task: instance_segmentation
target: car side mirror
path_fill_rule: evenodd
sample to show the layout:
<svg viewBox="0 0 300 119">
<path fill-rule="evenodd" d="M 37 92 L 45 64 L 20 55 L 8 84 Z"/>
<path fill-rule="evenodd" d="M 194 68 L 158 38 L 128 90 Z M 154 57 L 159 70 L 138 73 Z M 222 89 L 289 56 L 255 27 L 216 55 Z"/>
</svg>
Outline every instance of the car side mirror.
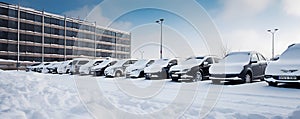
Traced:
<svg viewBox="0 0 300 119">
<path fill-rule="evenodd" d="M 249 63 L 258 63 L 258 61 L 252 61 Z"/>
</svg>

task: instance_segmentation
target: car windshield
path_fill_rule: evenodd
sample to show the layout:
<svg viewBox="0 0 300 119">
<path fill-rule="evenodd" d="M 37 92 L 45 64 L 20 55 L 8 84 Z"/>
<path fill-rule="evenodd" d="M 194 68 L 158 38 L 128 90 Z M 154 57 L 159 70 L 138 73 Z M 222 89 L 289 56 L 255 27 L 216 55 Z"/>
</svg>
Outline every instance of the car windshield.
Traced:
<svg viewBox="0 0 300 119">
<path fill-rule="evenodd" d="M 36 63 L 34 64 L 30 65 L 32 66 L 36 66 L 42 64 L 40 63 Z"/>
<path fill-rule="evenodd" d="M 225 58 L 221 60 L 221 62 L 226 63 L 242 63 L 249 62 L 250 60 L 250 53 L 244 52 L 241 52 L 237 53 L 232 53 L 228 54 Z"/>
<path fill-rule="evenodd" d="M 78 61 L 79 60 L 73 60 L 70 65 L 75 65 Z"/>
<path fill-rule="evenodd" d="M 90 61 L 84 60 L 80 61 L 79 60 L 78 65 L 83 65 L 89 62 Z"/>
<path fill-rule="evenodd" d="M 114 66 L 121 66 L 126 62 L 129 60 L 121 60 L 117 62 Z"/>
<path fill-rule="evenodd" d="M 91 60 L 85 65 L 90 65 L 88 66 L 94 65 L 97 61 L 98 64 L 104 60 Z"/>
<path fill-rule="evenodd" d="M 152 64 L 153 66 L 158 65 L 160 66 L 163 65 L 167 64 L 169 60 L 167 59 L 161 59 L 157 60 Z"/>
<path fill-rule="evenodd" d="M 193 57 L 189 58 L 182 62 L 182 65 L 188 65 L 193 64 L 197 64 L 203 60 L 205 58 L 203 57 Z"/>
<path fill-rule="evenodd" d="M 290 47 L 292 48 L 288 48 L 279 58 L 281 60 L 299 60 L 300 58 L 300 47 Z"/>
</svg>

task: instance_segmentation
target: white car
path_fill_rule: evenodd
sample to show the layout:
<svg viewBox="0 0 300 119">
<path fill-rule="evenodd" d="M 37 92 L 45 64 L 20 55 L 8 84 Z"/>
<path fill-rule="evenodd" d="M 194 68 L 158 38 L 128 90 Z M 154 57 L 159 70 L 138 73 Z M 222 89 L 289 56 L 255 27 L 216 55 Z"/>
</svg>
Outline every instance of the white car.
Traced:
<svg viewBox="0 0 300 119">
<path fill-rule="evenodd" d="M 41 73 L 45 71 L 44 68 L 51 63 L 48 62 L 44 62 L 40 64 L 35 67 L 36 68 L 36 72 L 37 72 Z"/>
<path fill-rule="evenodd" d="M 60 64 L 57 70 L 58 73 L 61 74 L 65 74 L 69 73 L 71 65 L 73 60 L 67 60 L 69 61 L 65 61 Z"/>
<path fill-rule="evenodd" d="M 277 61 L 270 62 L 267 67 L 265 73 L 265 81 L 271 86 L 277 86 L 279 82 L 280 83 L 300 83 L 300 43 L 296 44 L 294 44 L 289 46 L 287 50 L 284 51 Z"/>
<path fill-rule="evenodd" d="M 44 70 L 47 70 L 45 71 L 43 72 L 50 73 L 58 73 L 57 70 L 57 69 L 62 62 L 51 62 L 49 65 L 44 68 Z"/>
<path fill-rule="evenodd" d="M 109 59 L 105 60 L 101 63 L 95 66 L 91 67 L 91 74 L 95 76 L 103 76 L 104 74 L 105 69 L 110 66 L 114 66 L 112 65 L 116 64 L 117 60 L 114 60 Z"/>
<path fill-rule="evenodd" d="M 95 60 L 91 60 L 87 63 L 83 65 L 79 68 L 79 73 L 82 75 L 86 75 L 91 74 L 91 67 L 95 66 L 103 62 L 103 59 L 93 59 Z"/>
<path fill-rule="evenodd" d="M 33 71 L 37 72 L 36 71 L 36 67 L 42 63 L 35 63 L 31 65 L 26 67 L 26 72 Z"/>
<path fill-rule="evenodd" d="M 126 68 L 126 75 L 125 73 L 126 77 L 136 78 L 143 77 L 144 77 L 144 68 L 145 68 L 149 66 L 153 63 L 154 63 L 154 60 L 150 59 L 141 59 L 139 60 L 135 63 Z"/>
<path fill-rule="evenodd" d="M 116 64 L 107 68 L 106 68 L 104 72 L 106 77 L 117 77 L 124 76 L 125 74 L 125 69 L 132 64 L 133 64 L 138 60 L 132 59 L 122 59 L 124 60 L 119 60 Z"/>
<path fill-rule="evenodd" d="M 197 57 L 191 57 L 182 62 L 181 63 L 181 64 L 171 67 L 170 71 L 169 71 L 172 81 L 177 81 L 186 79 L 191 80 L 194 82 L 199 81 L 210 78 L 209 77 L 209 69 L 212 64 L 217 63 L 220 59 L 214 56 L 199 56 Z"/>
<path fill-rule="evenodd" d="M 145 75 L 145 79 L 152 79 L 154 78 L 165 79 L 169 78 L 169 69 L 173 66 L 178 64 L 178 60 L 174 58 L 175 59 L 163 59 L 155 60 L 155 62 L 151 65 L 150 66 L 145 68 L 144 71 Z"/>
<path fill-rule="evenodd" d="M 250 83 L 255 79 L 258 79 L 263 80 L 264 78 L 265 70 L 267 66 L 268 63 L 264 56 L 257 52 L 253 51 L 248 51 L 246 52 L 232 52 L 228 54 L 218 63 L 213 64 L 209 69 L 210 75 L 209 79 L 211 79 L 213 84 L 218 84 L 222 81 Z"/>
<path fill-rule="evenodd" d="M 79 74 L 79 68 L 83 65 L 89 62 L 89 59 L 83 58 L 76 58 L 74 59 L 73 60 L 71 64 L 70 71 L 71 76 L 72 75 L 75 74 Z"/>
</svg>

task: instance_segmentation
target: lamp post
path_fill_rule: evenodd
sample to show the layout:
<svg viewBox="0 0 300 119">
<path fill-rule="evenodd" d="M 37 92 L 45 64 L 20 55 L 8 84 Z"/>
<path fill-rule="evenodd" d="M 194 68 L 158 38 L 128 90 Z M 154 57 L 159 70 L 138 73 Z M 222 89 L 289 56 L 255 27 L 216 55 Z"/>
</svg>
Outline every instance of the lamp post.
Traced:
<svg viewBox="0 0 300 119">
<path fill-rule="evenodd" d="M 272 35 L 272 58 L 274 58 L 274 36 L 275 34 L 279 29 L 270 30 L 270 29 L 266 31 L 270 32 Z"/>
<path fill-rule="evenodd" d="M 162 26 L 164 19 L 160 19 L 155 22 L 159 24 L 160 24 L 161 28 L 161 33 L 160 36 L 161 34 L 160 45 L 160 59 L 162 59 Z"/>
</svg>

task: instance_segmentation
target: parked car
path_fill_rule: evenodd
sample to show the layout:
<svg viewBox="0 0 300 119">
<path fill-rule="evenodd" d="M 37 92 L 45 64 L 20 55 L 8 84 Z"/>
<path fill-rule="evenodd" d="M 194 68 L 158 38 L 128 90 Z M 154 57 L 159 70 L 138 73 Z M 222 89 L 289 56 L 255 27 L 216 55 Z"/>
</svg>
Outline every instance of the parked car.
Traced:
<svg viewBox="0 0 300 119">
<path fill-rule="evenodd" d="M 162 79 L 168 79 L 169 77 L 169 69 L 173 66 L 177 65 L 178 64 L 178 60 L 174 58 L 170 59 L 163 59 L 155 60 L 155 62 L 151 65 L 150 66 L 145 68 L 144 71 L 145 75 L 145 79 L 151 79 L 155 78 Z"/>
<path fill-rule="evenodd" d="M 266 69 L 265 75 L 265 79 L 269 86 L 277 86 L 279 82 L 280 83 L 300 83 L 300 43 L 296 44 L 293 44 L 288 47 L 282 54 L 277 61 L 270 62 Z"/>
<path fill-rule="evenodd" d="M 144 68 L 148 67 L 149 66 L 154 63 L 155 60 L 151 59 L 141 59 L 139 60 L 135 63 L 126 68 L 126 77 L 136 78 L 143 77 L 144 77 Z"/>
<path fill-rule="evenodd" d="M 71 76 L 72 75 L 75 74 L 79 74 L 79 68 L 83 65 L 89 62 L 89 59 L 83 58 L 76 58 L 74 59 L 73 60 L 71 64 L 70 71 Z"/>
<path fill-rule="evenodd" d="M 185 79 L 191 80 L 195 82 L 197 81 L 201 81 L 204 79 L 208 79 L 209 75 L 209 69 L 212 64 L 218 62 L 220 59 L 214 56 L 199 56 L 197 57 L 191 57 L 187 59 L 180 64 L 172 67 L 171 68 L 169 72 L 172 79 L 172 81 L 177 81 Z"/>
<path fill-rule="evenodd" d="M 45 72 L 44 68 L 51 63 L 47 62 L 44 62 L 36 66 L 36 72 L 42 73 L 44 70 Z"/>
<path fill-rule="evenodd" d="M 220 83 L 220 81 L 240 81 L 245 83 L 249 83 L 253 81 L 255 79 L 259 79 L 263 80 L 264 78 L 264 74 L 267 64 L 268 63 L 264 57 L 264 56 L 259 53 L 255 52 L 234 52 L 227 54 L 224 59 L 220 60 L 220 62 L 212 65 L 209 71 L 211 75 L 209 78 L 211 79 L 213 83 Z"/>
<path fill-rule="evenodd" d="M 91 74 L 95 76 L 104 76 L 104 72 L 107 67 L 112 66 L 115 64 L 116 64 L 117 60 L 116 60 L 109 59 L 105 60 L 101 63 L 98 65 L 91 67 Z"/>
<path fill-rule="evenodd" d="M 35 63 L 31 65 L 26 67 L 25 71 L 27 72 L 32 71 L 36 72 L 36 67 L 42 63 Z"/>
<path fill-rule="evenodd" d="M 62 62 L 51 62 L 48 66 L 47 65 L 45 69 L 47 70 L 44 72 L 49 73 L 58 73 L 57 70 L 57 69 Z"/>
<path fill-rule="evenodd" d="M 116 64 L 107 68 L 106 68 L 104 72 L 106 77 L 117 77 L 124 76 L 125 74 L 125 69 L 132 64 L 133 64 L 138 60 L 132 59 L 122 59 L 124 60 L 119 60 Z"/>
<path fill-rule="evenodd" d="M 85 64 L 80 67 L 79 72 L 81 75 L 86 75 L 91 74 L 91 67 L 95 66 L 103 62 L 104 59 L 95 59 L 93 60 L 89 60 L 89 62 Z"/>
<path fill-rule="evenodd" d="M 69 61 L 65 61 L 61 63 L 58 67 L 57 72 L 60 74 L 66 74 L 70 72 L 70 68 L 72 64 L 72 61 L 74 60 L 67 60 Z"/>
</svg>

